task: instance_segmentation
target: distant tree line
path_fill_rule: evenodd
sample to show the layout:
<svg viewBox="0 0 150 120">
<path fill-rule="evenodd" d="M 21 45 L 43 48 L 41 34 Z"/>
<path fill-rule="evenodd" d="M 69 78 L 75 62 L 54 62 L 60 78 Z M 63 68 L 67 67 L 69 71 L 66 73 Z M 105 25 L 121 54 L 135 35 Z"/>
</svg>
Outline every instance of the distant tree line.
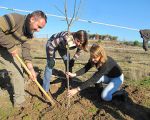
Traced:
<svg viewBox="0 0 150 120">
<path fill-rule="evenodd" d="M 143 43 L 138 41 L 139 40 L 134 40 L 136 41 L 124 41 L 123 44 L 133 46 L 137 46 L 141 47 Z"/>
<path fill-rule="evenodd" d="M 116 41 L 118 40 L 118 37 L 117 36 L 113 36 L 106 34 L 108 35 L 104 35 L 94 34 L 89 34 L 89 39 L 94 40 L 104 40 L 113 41 L 111 40 Z"/>
</svg>

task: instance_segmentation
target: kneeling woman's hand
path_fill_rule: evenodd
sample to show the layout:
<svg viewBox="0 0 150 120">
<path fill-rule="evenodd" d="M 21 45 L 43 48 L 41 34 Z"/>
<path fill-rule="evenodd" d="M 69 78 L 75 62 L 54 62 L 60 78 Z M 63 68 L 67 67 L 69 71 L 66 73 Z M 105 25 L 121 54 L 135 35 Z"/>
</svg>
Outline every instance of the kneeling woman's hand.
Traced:
<svg viewBox="0 0 150 120">
<path fill-rule="evenodd" d="M 69 90 L 68 91 L 68 97 L 71 97 L 78 93 L 80 90 L 80 88 L 79 87 Z"/>
</svg>

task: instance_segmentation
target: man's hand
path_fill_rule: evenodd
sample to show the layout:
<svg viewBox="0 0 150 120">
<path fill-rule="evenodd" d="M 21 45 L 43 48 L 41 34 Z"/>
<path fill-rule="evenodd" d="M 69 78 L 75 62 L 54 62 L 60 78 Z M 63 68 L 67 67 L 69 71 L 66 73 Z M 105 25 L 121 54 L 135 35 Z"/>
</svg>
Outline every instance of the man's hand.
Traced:
<svg viewBox="0 0 150 120">
<path fill-rule="evenodd" d="M 30 71 L 32 75 L 28 76 L 31 78 L 29 79 L 36 80 L 37 79 L 37 77 L 36 79 L 37 75 L 35 71 L 33 70 L 35 69 L 30 69 Z"/>
<path fill-rule="evenodd" d="M 33 66 L 31 62 L 28 62 L 27 65 L 28 68 L 31 73 L 31 75 L 29 75 L 29 78 L 33 80 L 36 80 L 36 76 L 37 76 L 35 71 L 34 70 Z"/>
<path fill-rule="evenodd" d="M 18 53 L 18 49 L 15 49 L 15 50 L 11 52 L 11 55 L 15 57 Z"/>
</svg>

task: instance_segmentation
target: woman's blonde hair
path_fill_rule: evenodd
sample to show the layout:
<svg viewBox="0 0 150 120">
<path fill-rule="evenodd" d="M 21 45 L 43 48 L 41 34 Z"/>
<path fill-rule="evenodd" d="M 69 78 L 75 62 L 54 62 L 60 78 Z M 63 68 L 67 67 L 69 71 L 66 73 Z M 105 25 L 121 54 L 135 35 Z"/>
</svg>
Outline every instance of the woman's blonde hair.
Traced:
<svg viewBox="0 0 150 120">
<path fill-rule="evenodd" d="M 101 45 L 97 44 L 93 44 L 91 48 L 90 49 L 90 53 L 91 59 L 94 57 L 99 57 L 100 56 L 101 57 L 99 63 L 98 61 L 97 67 L 99 67 L 103 65 L 106 61 L 107 60 L 107 56 L 105 51 L 103 47 Z"/>
</svg>

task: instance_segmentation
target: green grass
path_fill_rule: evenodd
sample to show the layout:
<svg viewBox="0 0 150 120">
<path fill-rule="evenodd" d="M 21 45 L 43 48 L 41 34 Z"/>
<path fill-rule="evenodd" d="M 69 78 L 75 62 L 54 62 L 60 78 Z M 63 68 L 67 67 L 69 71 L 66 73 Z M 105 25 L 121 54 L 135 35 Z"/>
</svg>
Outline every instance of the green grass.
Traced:
<svg viewBox="0 0 150 120">
<path fill-rule="evenodd" d="M 42 108 L 42 103 L 38 101 L 33 104 L 33 109 L 36 110 L 41 110 Z"/>
<path fill-rule="evenodd" d="M 93 107 L 89 109 L 88 112 L 94 114 L 97 112 L 97 108 Z"/>
<path fill-rule="evenodd" d="M 150 77 L 146 78 L 142 80 L 128 80 L 127 83 L 128 84 L 132 86 L 138 87 L 140 90 L 140 88 L 143 89 L 150 89 L 150 78 L 148 78 Z"/>
<path fill-rule="evenodd" d="M 5 108 L 1 107 L 0 110 L 0 120 L 6 120 L 8 116 L 11 116 L 14 112 L 13 113 L 13 108 L 12 107 L 8 107 L 7 109 L 7 107 Z"/>
<path fill-rule="evenodd" d="M 32 120 L 32 117 L 28 115 L 26 115 L 21 119 L 26 120 Z"/>
</svg>

